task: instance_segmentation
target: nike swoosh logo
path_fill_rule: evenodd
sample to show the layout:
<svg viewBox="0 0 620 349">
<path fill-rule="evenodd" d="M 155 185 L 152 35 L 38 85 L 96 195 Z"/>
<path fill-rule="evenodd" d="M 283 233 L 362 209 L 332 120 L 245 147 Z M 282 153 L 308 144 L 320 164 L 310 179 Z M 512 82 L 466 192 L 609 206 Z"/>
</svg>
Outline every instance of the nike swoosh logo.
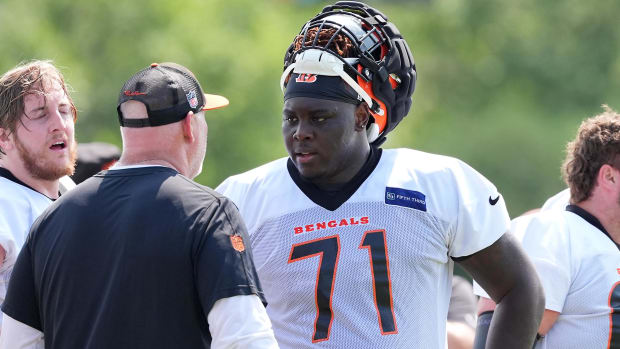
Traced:
<svg viewBox="0 0 620 349">
<path fill-rule="evenodd" d="M 493 200 L 491 196 L 489 196 L 489 202 L 491 205 L 495 205 L 498 201 L 500 197 L 500 195 L 499 195 L 494 199 Z"/>
</svg>

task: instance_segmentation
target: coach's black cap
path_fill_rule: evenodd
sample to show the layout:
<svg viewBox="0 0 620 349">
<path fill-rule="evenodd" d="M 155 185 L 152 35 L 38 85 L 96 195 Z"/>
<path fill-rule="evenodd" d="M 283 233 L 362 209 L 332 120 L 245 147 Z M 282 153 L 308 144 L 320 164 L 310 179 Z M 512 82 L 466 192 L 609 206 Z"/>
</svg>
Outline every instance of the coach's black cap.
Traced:
<svg viewBox="0 0 620 349">
<path fill-rule="evenodd" d="M 149 67 L 138 72 L 127 81 L 122 88 L 119 95 L 117 109 L 119 120 L 121 126 L 134 128 L 159 126 L 177 122 L 185 118 L 189 111 L 198 112 L 227 106 L 229 102 L 226 98 L 218 95 L 204 94 L 200 85 L 191 71 L 181 65 L 173 63 L 153 63 Z M 123 117 L 120 105 L 130 100 L 135 100 L 141 102 L 146 106 L 148 118 L 138 119 L 128 119 Z"/>
</svg>

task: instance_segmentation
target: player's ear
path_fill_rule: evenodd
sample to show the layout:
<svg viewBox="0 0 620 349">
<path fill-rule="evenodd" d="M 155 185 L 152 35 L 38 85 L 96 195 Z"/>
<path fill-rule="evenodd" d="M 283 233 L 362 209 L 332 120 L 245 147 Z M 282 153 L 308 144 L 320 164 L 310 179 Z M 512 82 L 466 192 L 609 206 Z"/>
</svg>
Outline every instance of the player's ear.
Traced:
<svg viewBox="0 0 620 349">
<path fill-rule="evenodd" d="M 620 170 L 616 169 L 612 166 L 608 164 L 603 164 L 599 170 L 598 179 L 598 184 L 602 186 L 603 188 L 608 189 L 617 188 L 620 184 Z"/>
<path fill-rule="evenodd" d="M 8 129 L 0 128 L 0 148 L 3 152 L 13 147 L 12 140 L 13 137 L 11 133 Z"/>
<path fill-rule="evenodd" d="M 193 128 L 192 121 L 194 117 L 194 113 L 191 111 L 189 111 L 186 116 L 182 121 L 182 126 L 184 138 L 190 143 L 192 143 L 195 141 L 195 137 L 193 134 Z"/>
<path fill-rule="evenodd" d="M 366 125 L 368 124 L 370 116 L 370 112 L 366 103 L 367 102 L 363 102 L 357 106 L 355 112 L 355 120 L 356 130 L 359 131 L 365 131 L 366 129 Z"/>
</svg>

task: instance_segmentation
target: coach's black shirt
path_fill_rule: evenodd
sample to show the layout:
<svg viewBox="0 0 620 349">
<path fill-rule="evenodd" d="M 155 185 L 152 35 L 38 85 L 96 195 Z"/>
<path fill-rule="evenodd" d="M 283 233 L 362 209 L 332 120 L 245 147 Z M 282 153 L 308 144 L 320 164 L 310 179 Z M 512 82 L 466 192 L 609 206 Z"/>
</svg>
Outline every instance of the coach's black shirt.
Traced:
<svg viewBox="0 0 620 349">
<path fill-rule="evenodd" d="M 11 317 L 44 333 L 46 349 L 209 348 L 211 340 L 207 320 L 208 313 L 218 299 L 239 295 L 258 294 L 264 302 L 251 257 L 250 245 L 245 226 L 232 202 L 210 189 L 200 185 L 166 167 L 146 167 L 107 171 L 87 180 L 52 204 L 36 221 L 15 265 L 8 292 L 2 310 Z"/>
</svg>

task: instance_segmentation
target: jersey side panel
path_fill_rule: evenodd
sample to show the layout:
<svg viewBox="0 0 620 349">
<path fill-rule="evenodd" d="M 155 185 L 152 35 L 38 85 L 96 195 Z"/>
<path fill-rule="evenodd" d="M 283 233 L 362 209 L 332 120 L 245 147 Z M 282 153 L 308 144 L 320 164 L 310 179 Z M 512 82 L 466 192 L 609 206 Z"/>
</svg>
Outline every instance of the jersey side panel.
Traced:
<svg viewBox="0 0 620 349">
<path fill-rule="evenodd" d="M 6 253 L 2 267 L 0 269 L 0 303 L 4 301 L 13 267 L 17 259 L 18 254 L 25 242 L 32 224 L 38 217 L 52 202 L 50 199 L 35 191 L 5 178 L 0 177 L 0 206 L 2 209 L 0 213 L 0 244 L 4 249 Z"/>
<path fill-rule="evenodd" d="M 28 234 L 30 227 L 34 221 L 52 202 L 50 199 L 39 193 L 7 179 L 0 177 L 0 202 L 2 207 L 2 211 L 0 215 L 0 242 L 7 252 L 7 255 L 2 269 L 12 266 L 17 256 L 18 251 L 24 243 Z"/>
<path fill-rule="evenodd" d="M 551 329 L 538 347 L 557 348 L 607 348 L 609 343 L 612 348 L 620 346 L 620 320 L 610 314 L 613 310 L 620 313 L 620 291 L 618 287 L 620 280 L 618 270 L 620 266 L 620 253 L 614 243 L 598 229 L 580 217 L 570 212 L 559 212 L 558 217 L 564 221 L 559 223 L 564 227 L 559 233 L 564 234 L 568 243 L 561 247 L 568 249 L 571 257 L 568 268 L 571 276 L 570 287 L 567 291 L 561 314 Z M 538 271 L 541 279 L 551 277 L 545 273 Z M 559 239 L 546 239 L 543 243 L 553 243 Z"/>
</svg>

